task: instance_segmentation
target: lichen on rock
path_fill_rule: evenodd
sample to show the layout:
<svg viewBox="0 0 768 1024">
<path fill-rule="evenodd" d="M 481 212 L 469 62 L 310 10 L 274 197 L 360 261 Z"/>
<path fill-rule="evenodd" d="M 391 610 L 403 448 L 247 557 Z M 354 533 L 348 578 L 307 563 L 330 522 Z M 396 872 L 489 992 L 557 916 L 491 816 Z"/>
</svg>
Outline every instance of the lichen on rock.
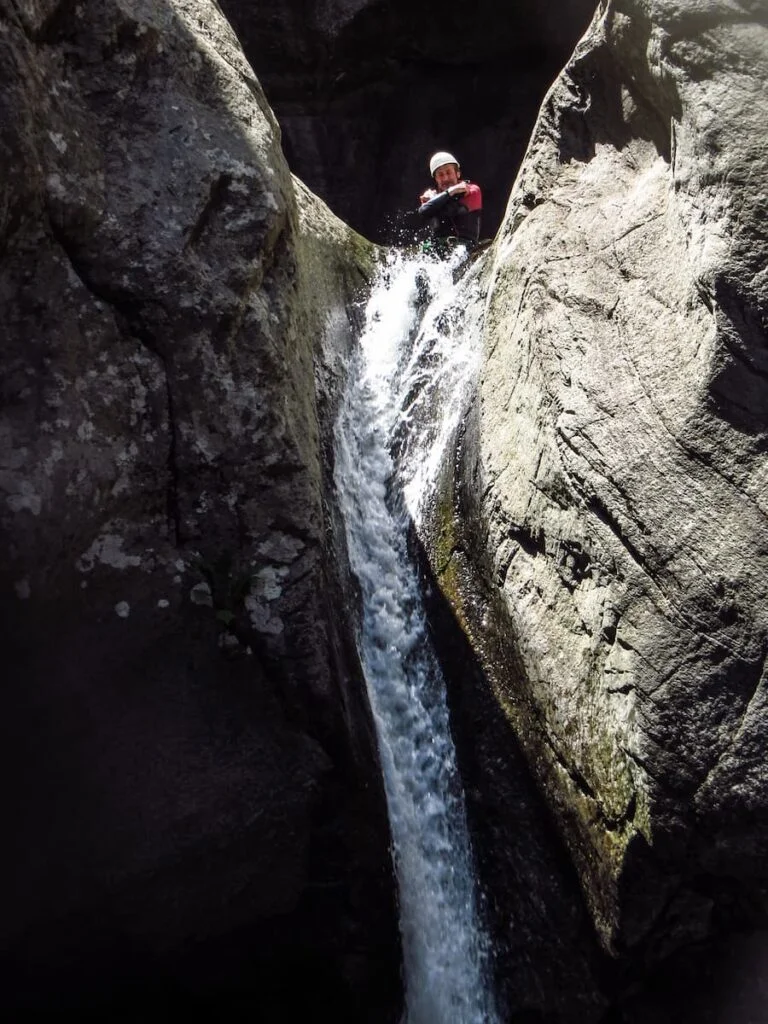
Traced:
<svg viewBox="0 0 768 1024">
<path fill-rule="evenodd" d="M 218 5 L 208 0 L 83 1 L 0 2 L 0 149 L 5 178 L 0 210 L 0 312 L 4 326 L 0 526 L 5 552 L 0 569 L 1 606 L 10 641 L 10 704 L 4 708 L 6 780 L 25 774 L 27 807 L 4 878 L 15 878 L 3 924 L 3 949 L 26 948 L 42 979 L 55 970 L 55 952 L 71 947 L 73 1004 L 93 987 L 83 979 L 96 947 L 104 948 L 103 990 L 122 985 L 120 943 L 153 946 L 143 973 L 174 961 L 193 988 L 207 979 L 183 958 L 216 964 L 192 948 L 245 928 L 250 958 L 247 983 L 268 999 L 305 997 L 286 982 L 321 929 L 328 959 L 308 988 L 344 1000 L 346 959 L 355 956 L 363 978 L 398 971 L 387 831 L 368 712 L 354 681 L 354 666 L 325 597 L 335 565 L 327 547 L 320 408 L 333 406 L 332 379 L 325 388 L 322 372 L 351 342 L 355 312 L 346 308 L 370 269 L 374 248 L 344 227 L 291 176 L 280 146 L 280 132 L 254 73 Z M 383 927 L 368 930 L 377 952 L 366 960 L 362 905 L 347 889 L 360 883 Z M 329 892 L 343 924 L 327 930 L 320 907 Z M 260 581 L 260 614 L 250 616 L 244 600 L 251 580 Z M 200 576 L 200 564 L 225 567 L 218 591 Z M 50 982 L 53 1003 L 67 997 Z"/>
</svg>

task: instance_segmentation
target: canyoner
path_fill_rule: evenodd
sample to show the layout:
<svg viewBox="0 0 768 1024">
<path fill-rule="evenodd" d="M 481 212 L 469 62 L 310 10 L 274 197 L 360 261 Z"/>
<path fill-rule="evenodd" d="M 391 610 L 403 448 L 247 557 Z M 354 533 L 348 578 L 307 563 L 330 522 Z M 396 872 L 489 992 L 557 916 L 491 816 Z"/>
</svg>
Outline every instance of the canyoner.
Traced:
<svg viewBox="0 0 768 1024">
<path fill-rule="evenodd" d="M 368 304 L 366 322 L 336 426 L 335 480 L 344 519 L 349 558 L 361 595 L 358 646 L 375 721 L 388 805 L 399 897 L 406 1024 L 498 1024 L 492 981 L 491 950 L 482 922 L 464 800 L 451 732 L 444 682 L 429 638 L 416 570 L 409 559 L 407 537 L 410 525 L 418 526 L 433 488 L 442 453 L 457 428 L 476 369 L 478 336 L 456 296 L 453 274 L 463 254 L 458 252 L 444 261 L 393 254 L 381 271 Z M 424 304 L 424 282 L 432 298 Z"/>
<path fill-rule="evenodd" d="M 419 198 L 420 205 L 418 211 L 420 219 L 430 225 L 433 239 L 446 241 L 461 240 L 471 248 L 479 242 L 482 213 L 482 192 L 477 184 L 461 177 L 461 170 L 458 160 L 450 153 L 442 151 L 432 155 L 429 164 L 429 170 L 435 187 L 425 190 Z"/>
<path fill-rule="evenodd" d="M 480 239 L 483 200 L 481 188 L 475 183 L 461 177 L 461 169 L 457 158 L 447 151 L 439 151 L 430 157 L 429 170 L 433 186 L 423 191 L 419 197 L 418 219 L 422 225 L 428 226 L 429 236 L 420 242 L 415 251 L 425 255 L 453 260 L 454 279 L 458 279 L 471 263 L 490 243 L 491 239 Z M 458 253 L 462 253 L 462 257 L 454 256 Z"/>
</svg>

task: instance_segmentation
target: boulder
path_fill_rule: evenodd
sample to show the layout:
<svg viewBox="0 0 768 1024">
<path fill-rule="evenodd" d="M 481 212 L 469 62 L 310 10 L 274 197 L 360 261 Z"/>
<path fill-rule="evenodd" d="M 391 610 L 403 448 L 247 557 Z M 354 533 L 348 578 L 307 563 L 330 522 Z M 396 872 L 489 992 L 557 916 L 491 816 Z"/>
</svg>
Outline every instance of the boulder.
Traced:
<svg viewBox="0 0 768 1024">
<path fill-rule="evenodd" d="M 3 777 L 7 840 L 3 845 L 3 938 L 6 1004 L 41 1009 L 139 999 L 189 1001 L 243 991 L 285 1014 L 323 996 L 342 1018 L 362 992 L 381 991 L 380 1020 L 396 1014 L 398 951 L 386 818 L 370 719 L 348 628 L 329 613 L 340 587 L 331 548 L 321 434 L 333 413 L 339 360 L 354 336 L 355 297 L 370 275 L 376 253 L 291 177 L 280 147 L 280 133 L 262 90 L 217 4 L 205 0 L 2 2 L 0 6 L 0 139 L 4 180 L 0 219 L 0 307 L 4 326 L 0 466 L 0 596 L 4 629 Z"/>
<path fill-rule="evenodd" d="M 768 725 L 768 511 L 765 489 L 768 478 L 768 245 L 762 199 L 768 166 L 768 16 L 764 4 L 723 0 L 607 0 L 546 99 L 484 273 L 487 296 L 480 383 L 461 438 L 459 475 L 445 486 L 427 538 L 433 568 L 490 681 L 497 702 L 512 724 L 567 843 L 605 950 L 647 963 L 721 930 L 754 926 L 763 914 L 768 834 L 768 782 L 764 739 Z"/>
</svg>

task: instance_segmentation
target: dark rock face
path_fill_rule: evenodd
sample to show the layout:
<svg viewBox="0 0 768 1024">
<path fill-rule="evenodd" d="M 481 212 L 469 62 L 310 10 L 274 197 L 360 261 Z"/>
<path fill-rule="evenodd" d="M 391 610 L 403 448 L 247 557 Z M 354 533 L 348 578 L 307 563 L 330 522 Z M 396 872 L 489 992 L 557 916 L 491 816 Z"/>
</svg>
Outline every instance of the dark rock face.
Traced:
<svg viewBox="0 0 768 1024">
<path fill-rule="evenodd" d="M 452 0 L 437 5 L 409 0 L 329 0 L 321 4 L 269 2 L 254 6 L 242 0 L 225 0 L 222 4 L 255 68 L 282 127 L 284 147 L 292 169 L 345 220 L 372 239 L 391 241 L 418 230 L 413 212 L 419 194 L 429 182 L 427 158 L 435 149 L 449 149 L 461 159 L 463 173 L 483 186 L 485 206 L 483 234 L 490 237 L 497 229 L 543 95 L 587 25 L 596 5 L 592 0 L 531 0 L 502 7 L 487 0 L 469 5 Z"/>
<path fill-rule="evenodd" d="M 370 265 L 371 250 L 292 180 L 280 150 L 276 124 L 233 34 L 215 4 L 193 0 L 23 4 L 0 2 L 0 144 L 4 181 L 0 220 L 0 310 L 3 332 L 0 601 L 4 626 L 3 799 L 9 809 L 2 852 L 4 1004 L 22 1009 L 193 1002 L 225 993 L 280 1016 L 324 998 L 341 1019 L 359 1019 L 362 992 L 385 1021 L 396 1014 L 398 957 L 386 819 L 369 719 L 349 638 L 328 613 L 340 587 L 328 548 L 320 433 L 333 410 L 336 363 L 353 334 L 348 308 Z"/>
<path fill-rule="evenodd" d="M 619 966 L 621 1021 L 661 1020 L 752 1021 L 765 1016 L 765 1001 L 748 975 L 764 976 L 768 786 L 764 754 L 768 633 L 768 517 L 764 489 L 768 452 L 766 234 L 759 198 L 768 162 L 765 130 L 768 28 L 765 5 L 619 0 L 605 4 L 546 101 L 480 288 L 488 288 L 483 361 L 477 399 L 467 420 L 458 479 L 446 484 L 430 545 L 433 565 L 570 848 L 601 942 Z M 744 971 L 734 970 L 740 945 L 749 953 Z M 723 973 L 710 973 L 718 952 L 729 962 Z"/>
</svg>

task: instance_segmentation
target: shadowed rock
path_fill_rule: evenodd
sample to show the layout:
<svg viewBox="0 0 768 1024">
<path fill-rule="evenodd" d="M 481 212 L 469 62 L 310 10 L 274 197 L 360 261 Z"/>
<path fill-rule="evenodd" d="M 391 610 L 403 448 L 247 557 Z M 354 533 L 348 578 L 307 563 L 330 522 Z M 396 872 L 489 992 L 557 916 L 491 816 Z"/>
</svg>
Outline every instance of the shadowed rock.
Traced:
<svg viewBox="0 0 768 1024">
<path fill-rule="evenodd" d="M 397 948 L 384 811 L 370 726 L 350 639 L 328 609 L 342 601 L 329 552 L 321 432 L 332 412 L 339 362 L 354 333 L 354 298 L 370 272 L 374 252 L 292 178 L 281 152 L 278 128 L 255 78 L 218 6 L 201 0 L 19 4 L 0 2 L 0 143 L 4 180 L 0 214 L 0 306 L 3 336 L 0 594 L 4 632 L 3 775 L 7 813 L 2 872 L 6 1006 L 74 1008 L 119 998 L 178 1003 L 221 992 L 289 1012 L 323 995 L 343 1018 L 373 985 L 385 1020 L 397 1002 Z"/>
</svg>

